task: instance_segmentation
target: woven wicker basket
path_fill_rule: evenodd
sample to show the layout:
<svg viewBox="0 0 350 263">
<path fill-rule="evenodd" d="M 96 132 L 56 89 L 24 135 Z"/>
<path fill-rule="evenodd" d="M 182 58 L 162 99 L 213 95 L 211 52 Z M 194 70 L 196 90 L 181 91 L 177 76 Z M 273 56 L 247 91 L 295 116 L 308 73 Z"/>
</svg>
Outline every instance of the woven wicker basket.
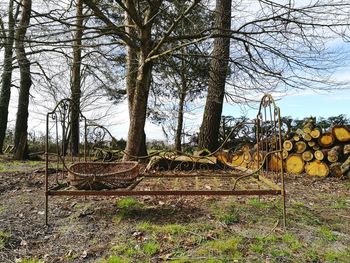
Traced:
<svg viewBox="0 0 350 263">
<path fill-rule="evenodd" d="M 103 162 L 79 162 L 81 163 L 76 163 L 70 166 L 68 174 L 68 179 L 71 185 L 80 190 L 97 190 L 108 189 L 123 188 L 127 187 L 133 183 L 136 179 L 139 173 L 138 164 L 137 162 L 121 162 L 117 163 Z"/>
</svg>

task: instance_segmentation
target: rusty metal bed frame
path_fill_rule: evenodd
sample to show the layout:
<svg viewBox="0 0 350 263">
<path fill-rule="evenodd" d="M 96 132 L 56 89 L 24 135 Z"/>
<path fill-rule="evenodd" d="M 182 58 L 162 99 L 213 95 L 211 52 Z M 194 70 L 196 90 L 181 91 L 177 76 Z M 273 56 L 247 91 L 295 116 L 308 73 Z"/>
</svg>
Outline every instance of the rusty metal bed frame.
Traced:
<svg viewBox="0 0 350 263">
<path fill-rule="evenodd" d="M 282 208 L 282 225 L 286 226 L 286 211 L 284 174 L 282 161 L 271 172 L 267 161 L 273 157 L 282 160 L 282 142 L 280 110 L 276 105 L 271 95 L 267 94 L 262 98 L 256 119 L 251 122 L 241 123 L 234 128 L 235 132 L 230 133 L 238 137 L 249 124 L 256 138 L 255 150 L 258 154 L 253 168 L 217 163 L 211 158 L 224 148 L 226 140 L 217 151 L 206 156 L 181 155 L 177 152 L 158 152 L 152 155 L 168 160 L 168 170 L 156 165 L 141 172 L 140 177 L 131 185 L 126 188 L 105 190 L 77 190 L 70 186 L 67 181 L 68 163 L 92 161 L 93 155 L 92 149 L 108 136 L 113 137 L 103 126 L 87 124 L 87 120 L 80 112 L 81 132 L 81 150 L 79 156 L 75 157 L 70 155 L 70 123 L 72 104 L 71 99 L 65 99 L 59 102 L 53 110 L 47 114 L 46 125 L 46 146 L 45 197 L 45 224 L 48 224 L 49 196 L 179 196 L 200 196 L 209 195 L 216 196 L 245 195 L 249 196 L 254 195 L 260 196 L 265 195 L 280 195 Z M 183 189 L 183 182 L 189 185 L 188 189 Z M 265 152 L 264 156 L 258 153 Z M 189 157 L 192 162 L 187 162 Z M 185 160 L 180 156 L 186 156 Z M 51 178 L 53 173 L 55 177 Z"/>
</svg>

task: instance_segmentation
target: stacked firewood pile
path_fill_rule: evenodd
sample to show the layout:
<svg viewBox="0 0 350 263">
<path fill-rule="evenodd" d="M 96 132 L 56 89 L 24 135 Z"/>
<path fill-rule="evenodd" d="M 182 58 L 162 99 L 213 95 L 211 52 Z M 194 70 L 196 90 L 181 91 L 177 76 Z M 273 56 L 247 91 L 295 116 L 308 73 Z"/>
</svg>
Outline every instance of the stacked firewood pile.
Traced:
<svg viewBox="0 0 350 263">
<path fill-rule="evenodd" d="M 349 127 L 342 125 L 335 125 L 328 131 L 324 131 L 316 125 L 314 119 L 309 119 L 304 124 L 302 129 L 299 129 L 292 133 L 284 140 L 283 147 L 283 156 L 286 172 L 294 174 L 300 174 L 304 172 L 308 175 L 315 176 L 325 176 L 332 175 L 338 177 L 349 174 L 350 160 L 350 131 Z"/>
<path fill-rule="evenodd" d="M 316 125 L 314 118 L 310 118 L 303 124 L 303 128 L 285 135 L 283 143 L 282 161 L 279 153 L 267 154 L 269 152 L 276 150 L 276 139 L 272 137 L 267 138 L 259 143 L 260 146 L 256 145 L 245 145 L 232 153 L 228 151 L 222 151 L 216 154 L 217 160 L 225 165 L 239 169 L 245 169 L 255 170 L 261 168 L 272 171 L 279 171 L 282 164 L 285 171 L 290 174 L 300 174 L 305 173 L 311 176 L 336 176 L 334 177 L 350 176 L 350 131 L 349 127 L 342 125 L 335 125 L 329 131 L 325 131 Z M 257 148 L 261 149 L 258 152 Z"/>
</svg>

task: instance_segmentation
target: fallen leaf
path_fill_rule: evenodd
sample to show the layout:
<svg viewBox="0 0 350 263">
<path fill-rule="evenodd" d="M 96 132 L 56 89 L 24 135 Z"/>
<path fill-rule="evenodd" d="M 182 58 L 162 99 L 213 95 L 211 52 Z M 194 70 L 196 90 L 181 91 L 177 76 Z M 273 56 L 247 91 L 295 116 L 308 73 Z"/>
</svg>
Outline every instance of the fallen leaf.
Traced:
<svg viewBox="0 0 350 263">
<path fill-rule="evenodd" d="M 88 256 L 88 252 L 84 250 L 80 257 L 80 258 L 84 258 L 83 259 L 87 257 Z"/>
<path fill-rule="evenodd" d="M 20 244 L 22 246 L 27 246 L 28 244 L 29 243 L 25 240 L 22 240 Z"/>
</svg>

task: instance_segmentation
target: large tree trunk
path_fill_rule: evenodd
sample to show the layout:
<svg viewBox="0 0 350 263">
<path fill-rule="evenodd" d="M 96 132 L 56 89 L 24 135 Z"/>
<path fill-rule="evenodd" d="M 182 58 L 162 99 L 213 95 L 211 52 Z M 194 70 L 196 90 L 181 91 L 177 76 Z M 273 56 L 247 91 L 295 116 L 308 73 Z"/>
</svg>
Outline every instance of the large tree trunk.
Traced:
<svg viewBox="0 0 350 263">
<path fill-rule="evenodd" d="M 134 94 L 132 101 L 132 106 L 131 112 L 129 112 L 130 118 L 130 123 L 129 127 L 127 145 L 125 150 L 126 154 L 124 158 L 125 160 L 129 160 L 134 159 L 134 156 L 142 156 L 147 154 L 147 150 L 145 153 L 145 137 L 144 128 L 146 120 L 147 106 L 150 87 L 151 79 L 152 66 L 152 62 L 146 62 L 147 57 L 150 52 L 152 47 L 151 34 L 151 24 L 146 27 L 141 29 L 140 33 L 142 45 L 139 55 L 139 61 L 135 89 L 133 90 Z"/>
<path fill-rule="evenodd" d="M 71 117 L 72 153 L 75 157 L 79 154 L 79 134 L 79 125 L 80 109 L 81 87 L 81 62 L 82 58 L 81 54 L 81 50 L 83 30 L 83 5 L 82 0 L 77 0 L 76 9 L 76 27 L 74 35 L 73 46 L 73 56 L 72 75 L 71 98 L 73 103 L 72 108 Z"/>
<path fill-rule="evenodd" d="M 228 68 L 229 55 L 230 37 L 219 37 L 214 40 L 214 48 L 213 50 L 209 76 L 208 93 L 201 127 L 199 137 L 199 146 L 214 151 L 218 146 L 218 139 L 223 103 L 225 88 L 225 84 Z M 227 34 L 231 27 L 231 0 L 216 0 L 216 10 L 215 15 L 217 31 L 218 34 L 223 35 Z"/>
<path fill-rule="evenodd" d="M 9 1 L 8 24 L 8 33 L 4 32 L 2 33 L 6 35 L 5 41 L 3 70 L 2 77 L 2 81 L 0 97 L 0 154 L 4 153 L 2 151 L 6 134 L 7 125 L 8 119 L 8 111 L 11 92 L 12 73 L 13 69 L 12 65 L 13 49 L 15 29 L 14 30 L 15 24 L 15 18 L 13 12 L 13 0 Z"/>
<path fill-rule="evenodd" d="M 20 74 L 20 88 L 18 102 L 18 106 L 16 122 L 14 143 L 15 147 L 15 152 L 14 159 L 26 159 L 28 154 L 27 139 L 28 117 L 29 93 L 32 82 L 31 80 L 30 63 L 26 56 L 24 45 L 25 37 L 27 29 L 29 24 L 32 4 L 31 0 L 22 0 L 22 15 L 20 20 L 19 25 L 16 31 L 15 39 L 16 55 L 19 66 Z"/>
<path fill-rule="evenodd" d="M 147 105 L 150 85 L 150 81 L 152 68 L 152 64 L 149 62 L 143 63 L 144 59 L 140 60 L 141 66 L 139 67 L 135 93 L 135 99 L 133 103 L 132 111 L 130 113 L 130 124 L 128 133 L 128 137 L 126 149 L 126 155 L 123 159 L 128 160 L 134 159 L 133 156 L 138 156 L 142 150 L 142 146 L 145 141 L 144 128 L 146 119 Z"/>
<path fill-rule="evenodd" d="M 129 118 L 131 122 L 131 114 L 133 111 L 134 101 L 138 99 L 135 95 L 137 83 L 138 70 L 139 64 L 139 60 L 140 52 L 133 47 L 127 45 L 127 51 L 126 66 L 127 70 L 126 77 L 126 87 L 128 98 Z M 135 23 L 125 11 L 126 24 L 127 22 L 126 32 L 131 36 L 137 36 L 137 33 L 135 29 Z M 138 152 L 134 156 L 147 156 L 146 135 L 143 129 L 142 139 L 140 143 Z M 133 3 L 129 1 L 126 1 L 127 8 L 130 8 L 130 5 L 133 5 Z"/>
</svg>

